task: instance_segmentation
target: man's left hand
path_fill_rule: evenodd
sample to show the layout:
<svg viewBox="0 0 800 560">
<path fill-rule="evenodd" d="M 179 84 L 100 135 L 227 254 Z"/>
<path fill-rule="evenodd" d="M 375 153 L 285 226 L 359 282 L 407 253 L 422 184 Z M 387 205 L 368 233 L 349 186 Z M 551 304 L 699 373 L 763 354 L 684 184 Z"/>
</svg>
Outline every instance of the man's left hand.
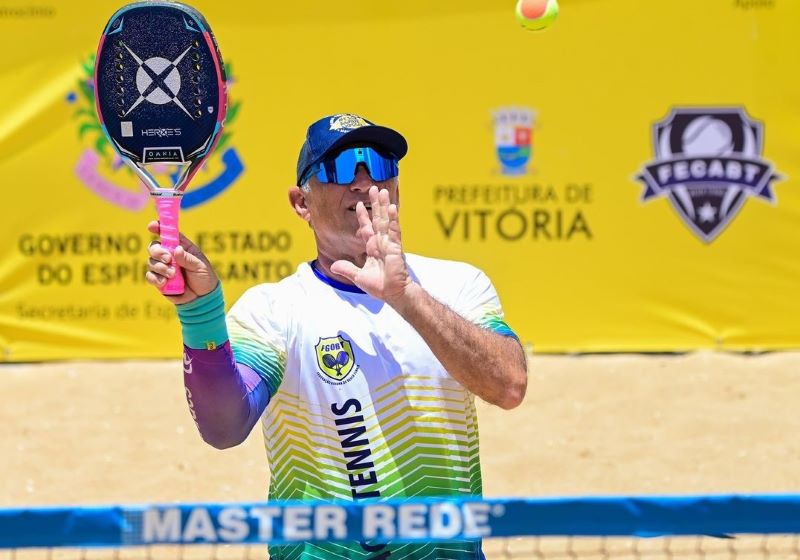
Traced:
<svg viewBox="0 0 800 560">
<path fill-rule="evenodd" d="M 357 234 L 364 242 L 366 247 L 366 261 L 360 268 L 351 262 L 344 260 L 338 260 L 331 265 L 331 272 L 346 278 L 367 293 L 390 304 L 405 295 L 407 289 L 413 283 L 409 275 L 402 248 L 397 205 L 390 202 L 389 192 L 385 189 L 380 190 L 374 184 L 369 191 L 372 213 L 371 218 L 364 204 L 360 201 L 355 208 L 359 226 Z"/>
</svg>

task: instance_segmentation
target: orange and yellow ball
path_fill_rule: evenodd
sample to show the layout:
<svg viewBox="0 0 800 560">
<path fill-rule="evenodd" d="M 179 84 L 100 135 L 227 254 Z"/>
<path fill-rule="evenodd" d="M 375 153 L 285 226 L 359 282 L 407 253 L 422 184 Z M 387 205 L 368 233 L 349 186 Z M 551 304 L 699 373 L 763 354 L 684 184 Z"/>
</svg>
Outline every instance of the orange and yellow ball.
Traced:
<svg viewBox="0 0 800 560">
<path fill-rule="evenodd" d="M 558 16 L 559 10 L 557 0 L 518 0 L 516 7 L 516 16 L 521 25 L 528 30 L 539 31 L 546 29 L 551 26 Z"/>
</svg>

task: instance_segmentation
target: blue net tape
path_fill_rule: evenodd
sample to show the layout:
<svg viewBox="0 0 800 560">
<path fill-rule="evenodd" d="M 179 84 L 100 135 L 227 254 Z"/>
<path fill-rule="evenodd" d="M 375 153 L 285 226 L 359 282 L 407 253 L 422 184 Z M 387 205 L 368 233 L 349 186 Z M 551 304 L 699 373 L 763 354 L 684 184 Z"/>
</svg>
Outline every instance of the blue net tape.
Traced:
<svg viewBox="0 0 800 560">
<path fill-rule="evenodd" d="M 737 534 L 800 534 L 800 495 L 721 495 L 713 496 L 651 497 L 591 497 L 532 499 L 393 500 L 382 502 L 276 502 L 225 504 L 197 504 L 90 507 L 0 508 L 0 548 L 51 547 L 110 547 L 167 544 L 239 544 L 262 543 L 279 545 L 308 541 L 351 541 L 367 539 L 376 542 L 420 542 L 466 540 L 521 536 L 636 536 L 640 537 L 698 535 L 723 536 Z"/>
</svg>

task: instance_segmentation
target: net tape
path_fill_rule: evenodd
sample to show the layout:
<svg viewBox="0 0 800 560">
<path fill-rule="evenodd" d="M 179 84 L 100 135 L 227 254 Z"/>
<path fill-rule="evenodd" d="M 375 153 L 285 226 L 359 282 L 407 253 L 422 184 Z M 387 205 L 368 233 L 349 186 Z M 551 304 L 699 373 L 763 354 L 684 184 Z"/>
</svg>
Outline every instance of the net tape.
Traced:
<svg viewBox="0 0 800 560">
<path fill-rule="evenodd" d="M 487 541 L 484 548 L 496 557 L 511 558 L 562 558 L 610 557 L 614 551 L 635 558 L 651 555 L 672 556 L 674 551 L 690 551 L 696 558 L 724 552 L 735 557 L 745 540 L 732 535 L 759 535 L 747 539 L 747 549 L 759 550 L 768 557 L 777 545 L 781 556 L 797 557 L 800 528 L 800 495 L 723 495 L 671 497 L 590 497 L 534 499 L 425 499 L 373 502 L 271 502 L 236 504 L 188 504 L 88 507 L 0 508 L 0 549 L 68 547 L 85 550 L 80 557 L 92 558 L 93 547 L 112 547 L 130 550 L 116 553 L 123 559 L 128 552 L 146 551 L 138 557 L 147 558 L 164 544 L 186 551 L 193 545 L 206 545 L 206 557 L 225 557 L 224 553 L 241 545 L 368 540 L 376 542 L 426 542 L 502 538 L 499 542 Z M 665 537 L 652 540 L 615 539 L 615 537 Z M 561 552 L 545 549 L 552 542 L 560 543 Z M 256 557 L 264 558 L 264 546 L 255 546 Z M 244 547 L 234 555 L 243 558 Z M 549 536 L 570 538 L 532 538 Z"/>
</svg>

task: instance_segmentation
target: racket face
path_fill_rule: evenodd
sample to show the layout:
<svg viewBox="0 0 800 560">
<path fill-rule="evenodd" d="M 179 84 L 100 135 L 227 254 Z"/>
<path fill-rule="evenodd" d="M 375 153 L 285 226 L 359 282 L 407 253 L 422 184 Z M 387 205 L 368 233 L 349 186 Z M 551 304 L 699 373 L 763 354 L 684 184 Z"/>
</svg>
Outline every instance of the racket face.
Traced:
<svg viewBox="0 0 800 560">
<path fill-rule="evenodd" d="M 210 152 L 219 136 L 227 107 L 224 70 L 218 47 L 208 24 L 196 10 L 175 2 L 148 2 L 131 3 L 115 13 L 105 28 L 97 53 L 95 72 L 95 95 L 98 115 L 108 137 L 119 154 L 138 165 L 157 163 L 190 163 L 202 159 Z"/>
</svg>

